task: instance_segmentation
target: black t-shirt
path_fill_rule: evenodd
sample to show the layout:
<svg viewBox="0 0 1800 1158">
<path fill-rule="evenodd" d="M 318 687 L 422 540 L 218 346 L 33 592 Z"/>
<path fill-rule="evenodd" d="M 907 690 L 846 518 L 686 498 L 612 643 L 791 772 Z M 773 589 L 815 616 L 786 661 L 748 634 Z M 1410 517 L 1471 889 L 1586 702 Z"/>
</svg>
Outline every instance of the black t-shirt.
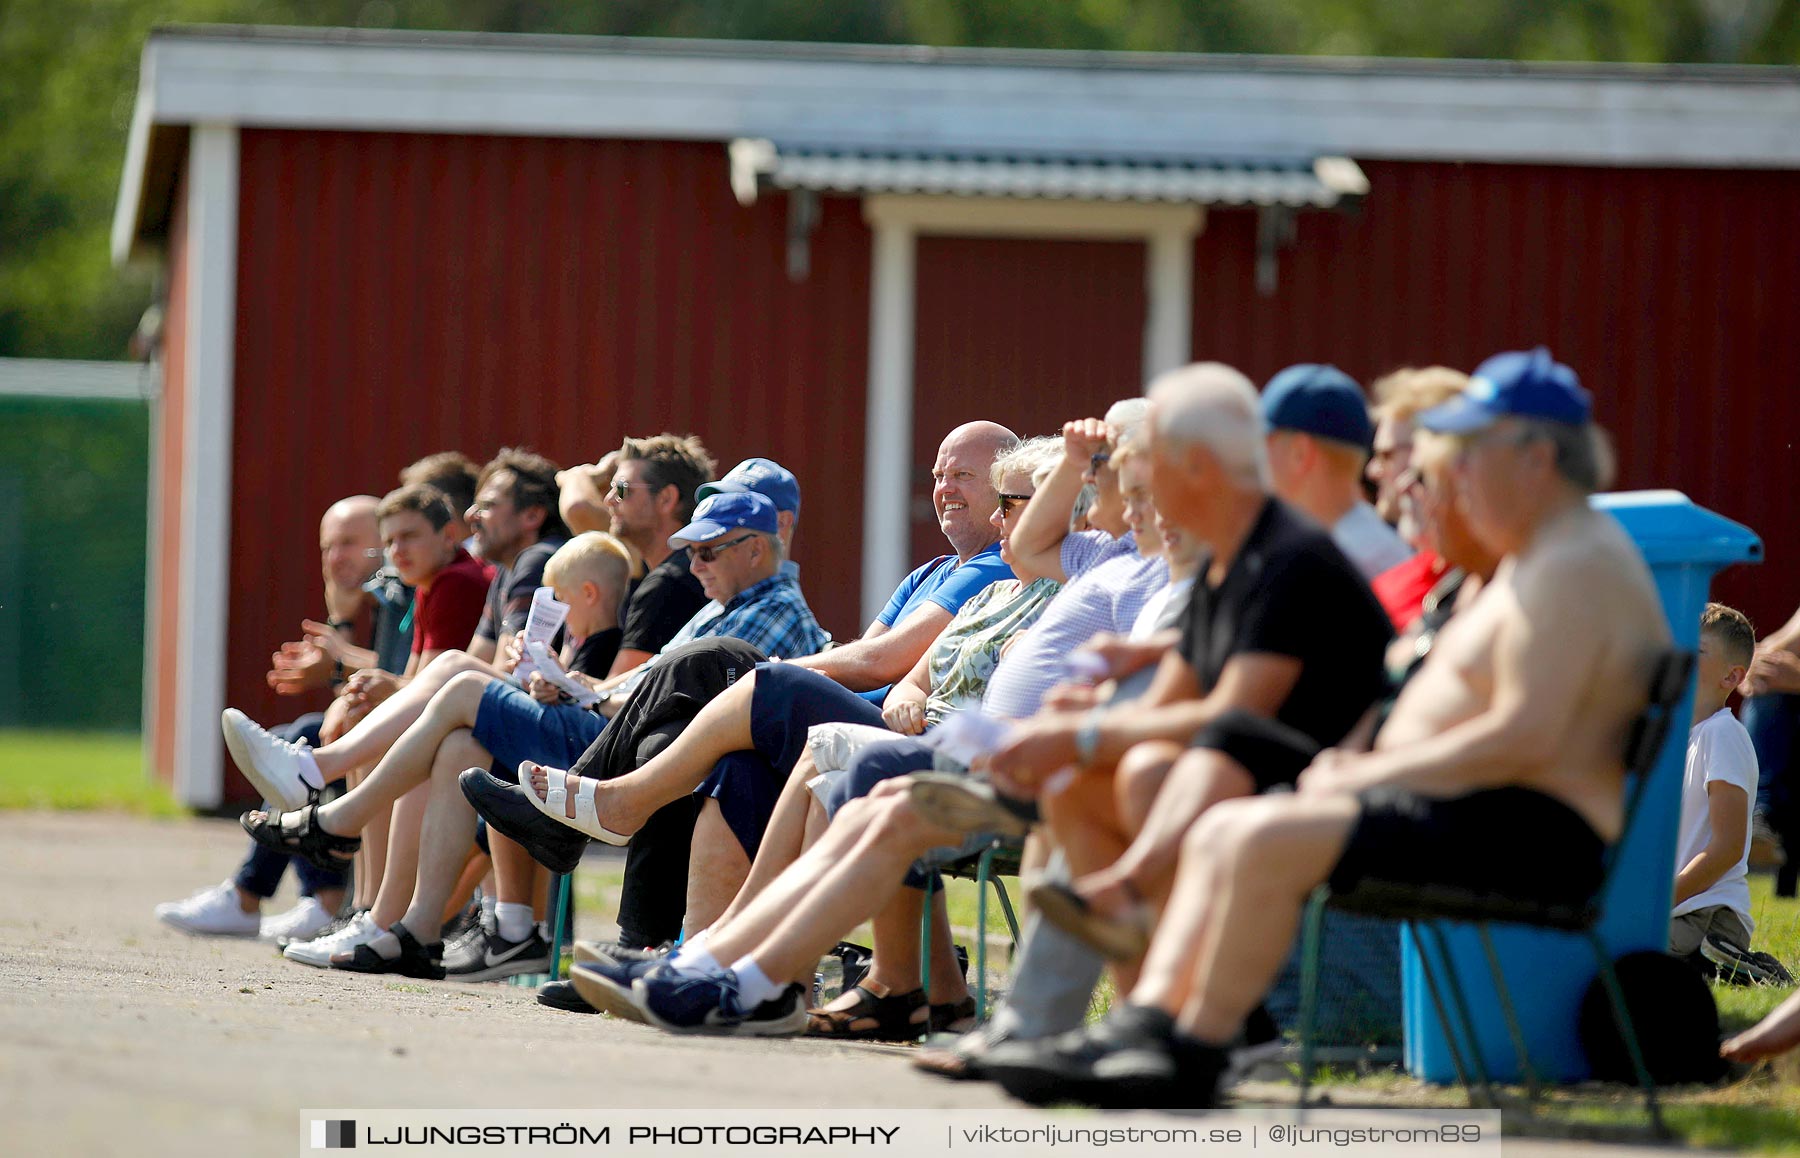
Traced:
<svg viewBox="0 0 1800 1158">
<path fill-rule="evenodd" d="M 1206 587 L 1207 560 L 1202 562 L 1200 577 L 1181 621 L 1181 652 L 1195 671 L 1203 692 L 1210 692 L 1231 656 L 1248 653 L 1278 654 L 1300 659 L 1303 670 L 1275 718 L 1327 747 L 1338 743 L 1385 688 L 1384 651 L 1392 636 L 1392 625 L 1367 583 L 1323 530 L 1276 499 L 1268 500 L 1219 588 Z"/>
<path fill-rule="evenodd" d="M 625 612 L 621 648 L 657 654 L 708 601 L 699 580 L 690 573 L 686 548 L 674 552 L 645 576 L 630 596 Z"/>
<path fill-rule="evenodd" d="M 607 677 L 619 649 L 622 633 L 621 629 L 614 627 L 587 636 L 575 649 L 566 666 L 568 670 L 575 671 L 597 679 Z"/>
<path fill-rule="evenodd" d="M 548 560 L 562 544 L 562 540 L 549 540 L 532 544 L 521 551 L 510 566 L 498 566 L 488 591 L 486 606 L 477 629 L 477 635 L 483 638 L 497 640 L 501 634 L 518 634 L 526 624 L 535 592 L 542 583 L 543 569 Z"/>
</svg>

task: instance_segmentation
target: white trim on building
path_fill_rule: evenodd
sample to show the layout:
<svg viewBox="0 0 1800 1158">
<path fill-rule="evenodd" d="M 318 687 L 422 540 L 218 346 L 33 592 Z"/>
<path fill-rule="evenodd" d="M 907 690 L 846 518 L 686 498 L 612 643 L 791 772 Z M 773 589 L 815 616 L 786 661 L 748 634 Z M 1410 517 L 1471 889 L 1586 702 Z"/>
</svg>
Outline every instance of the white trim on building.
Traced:
<svg viewBox="0 0 1800 1158">
<path fill-rule="evenodd" d="M 1209 156 L 1505 161 L 1599 165 L 1800 168 L 1800 69 L 1575 68 L 1490 62 L 1428 62 L 980 51 L 443 34 L 217 29 L 156 32 L 146 44 L 114 235 L 115 254 L 132 252 L 143 226 L 139 194 L 156 145 L 152 127 L 195 124 L 726 141 L 746 137 L 805 143 L 961 152 L 1004 151 L 1139 158 Z"/>
<path fill-rule="evenodd" d="M 219 719 L 224 703 L 227 628 L 229 620 L 229 569 L 239 170 L 239 133 L 234 125 L 205 124 L 196 126 L 189 140 L 188 185 L 187 381 L 183 384 L 183 427 L 184 461 L 179 542 L 178 631 L 158 633 L 162 644 L 172 644 L 177 675 L 177 703 L 156 706 L 174 714 L 174 793 L 181 802 L 198 807 L 214 807 L 222 800 L 223 772 Z"/>
</svg>

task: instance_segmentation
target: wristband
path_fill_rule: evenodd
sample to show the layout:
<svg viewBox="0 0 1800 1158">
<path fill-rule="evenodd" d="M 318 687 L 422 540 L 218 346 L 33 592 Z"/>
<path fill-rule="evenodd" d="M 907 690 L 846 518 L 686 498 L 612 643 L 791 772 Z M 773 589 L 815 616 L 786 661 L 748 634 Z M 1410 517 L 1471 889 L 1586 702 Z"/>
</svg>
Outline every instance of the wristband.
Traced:
<svg viewBox="0 0 1800 1158">
<path fill-rule="evenodd" d="M 1085 768 L 1091 766 L 1097 754 L 1101 738 L 1101 724 L 1106 710 L 1101 707 L 1094 707 L 1086 713 L 1076 731 L 1074 738 L 1078 764 Z"/>
</svg>

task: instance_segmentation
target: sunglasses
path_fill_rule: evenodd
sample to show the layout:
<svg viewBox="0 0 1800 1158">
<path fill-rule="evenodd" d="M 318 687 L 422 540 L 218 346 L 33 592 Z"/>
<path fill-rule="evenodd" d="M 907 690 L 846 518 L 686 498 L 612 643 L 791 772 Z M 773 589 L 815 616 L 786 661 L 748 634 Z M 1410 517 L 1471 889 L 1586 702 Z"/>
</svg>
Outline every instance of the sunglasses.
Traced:
<svg viewBox="0 0 1800 1158">
<path fill-rule="evenodd" d="M 757 537 L 753 533 L 744 535 L 727 543 L 716 546 L 695 546 L 690 548 L 690 555 L 693 560 L 706 564 L 710 564 L 723 553 L 740 544 Z"/>
<path fill-rule="evenodd" d="M 609 491 L 613 497 L 622 502 L 626 500 L 630 491 L 634 489 L 643 493 L 654 494 L 662 488 L 643 482 L 633 483 L 621 481 L 611 483 Z"/>
<path fill-rule="evenodd" d="M 1028 503 L 1032 496 L 1017 494 L 998 493 L 998 497 L 1002 505 L 1003 514 L 1011 514 L 1021 505 Z"/>
</svg>

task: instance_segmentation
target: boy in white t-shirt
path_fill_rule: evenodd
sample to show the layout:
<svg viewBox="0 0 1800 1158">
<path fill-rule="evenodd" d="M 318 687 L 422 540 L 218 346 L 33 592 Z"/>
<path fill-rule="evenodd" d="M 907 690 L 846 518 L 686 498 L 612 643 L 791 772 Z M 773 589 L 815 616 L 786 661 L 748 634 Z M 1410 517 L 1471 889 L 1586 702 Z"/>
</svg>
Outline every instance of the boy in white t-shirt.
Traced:
<svg viewBox="0 0 1800 1158">
<path fill-rule="evenodd" d="M 1753 629 L 1744 614 L 1718 603 L 1709 603 L 1702 614 L 1693 722 L 1688 739 L 1676 863 L 1677 867 L 1669 951 L 1680 958 L 1698 954 L 1730 971 L 1744 968 L 1753 928 L 1747 874 L 1751 803 L 1755 797 L 1758 775 L 1757 756 L 1747 731 L 1725 704 L 1744 676 L 1756 645 Z"/>
</svg>

